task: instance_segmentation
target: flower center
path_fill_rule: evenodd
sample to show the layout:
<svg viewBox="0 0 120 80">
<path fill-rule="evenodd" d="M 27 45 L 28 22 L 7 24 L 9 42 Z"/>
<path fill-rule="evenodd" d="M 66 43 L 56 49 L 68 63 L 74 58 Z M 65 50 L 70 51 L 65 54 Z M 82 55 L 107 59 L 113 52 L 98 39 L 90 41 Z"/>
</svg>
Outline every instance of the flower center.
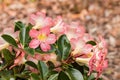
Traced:
<svg viewBox="0 0 120 80">
<path fill-rule="evenodd" d="M 42 41 L 46 40 L 47 36 L 45 34 L 41 34 L 39 35 L 38 36 L 38 40 Z"/>
</svg>

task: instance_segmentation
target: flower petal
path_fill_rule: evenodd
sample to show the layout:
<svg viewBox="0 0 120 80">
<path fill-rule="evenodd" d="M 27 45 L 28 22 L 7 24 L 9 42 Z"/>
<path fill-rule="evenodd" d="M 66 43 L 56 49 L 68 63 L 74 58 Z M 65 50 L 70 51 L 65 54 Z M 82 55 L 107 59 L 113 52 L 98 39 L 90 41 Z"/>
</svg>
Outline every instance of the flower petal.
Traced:
<svg viewBox="0 0 120 80">
<path fill-rule="evenodd" d="M 45 43 L 41 43 L 40 46 L 42 50 L 46 52 L 47 51 L 51 49 L 50 45 Z"/>
<path fill-rule="evenodd" d="M 48 35 L 50 32 L 50 27 L 46 27 L 42 28 L 39 32 L 41 32 L 43 34 Z"/>
<path fill-rule="evenodd" d="M 51 44 L 55 43 L 56 39 L 56 38 L 55 34 L 49 34 L 47 39 L 46 42 L 46 43 Z"/>
<path fill-rule="evenodd" d="M 31 40 L 31 42 L 29 44 L 30 49 L 31 48 L 35 48 L 34 49 L 38 47 L 40 43 L 40 41 L 36 39 L 35 39 Z"/>
<path fill-rule="evenodd" d="M 36 38 L 38 35 L 39 34 L 37 30 L 33 29 L 31 29 L 29 33 L 29 36 L 32 38 Z"/>
</svg>

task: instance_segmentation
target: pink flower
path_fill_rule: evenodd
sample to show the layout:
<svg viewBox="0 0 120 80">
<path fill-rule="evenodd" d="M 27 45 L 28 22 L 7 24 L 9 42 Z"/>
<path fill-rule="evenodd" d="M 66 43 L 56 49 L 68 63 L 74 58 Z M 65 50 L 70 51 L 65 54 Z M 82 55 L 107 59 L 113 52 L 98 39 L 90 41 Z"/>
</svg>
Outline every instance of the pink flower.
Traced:
<svg viewBox="0 0 120 80">
<path fill-rule="evenodd" d="M 69 40 L 72 40 L 70 39 L 81 37 L 82 38 L 84 36 L 85 32 L 85 28 L 84 27 L 79 25 L 77 22 L 72 22 L 71 24 L 66 26 L 66 28 L 65 33 Z"/>
<path fill-rule="evenodd" d="M 37 12 L 36 14 L 31 14 L 30 17 L 30 23 L 35 26 L 32 28 L 37 29 L 45 27 L 49 27 L 53 26 L 53 21 L 50 17 L 46 17 L 46 14 L 41 12 Z"/>
<path fill-rule="evenodd" d="M 97 76 L 96 80 L 98 77 L 99 77 L 103 70 L 107 67 L 108 63 L 107 59 L 106 61 L 107 49 L 107 45 L 104 39 L 100 36 L 99 39 L 100 37 L 100 42 L 97 42 L 97 45 L 93 46 L 92 45 L 86 44 L 84 39 L 82 40 L 81 38 L 81 41 L 78 37 L 78 39 L 72 39 L 71 41 L 72 45 L 72 49 L 73 49 L 72 53 L 71 53 L 75 60 L 77 62 L 81 64 L 81 63 L 84 64 L 88 65 L 89 69 L 89 75 L 92 71 L 96 71 L 98 73 Z"/>
<path fill-rule="evenodd" d="M 90 59 L 89 63 L 89 67 L 90 69 L 89 74 L 93 71 L 97 71 L 98 72 L 96 80 L 98 77 L 99 77 L 103 70 L 107 67 L 108 63 L 107 59 L 106 61 L 107 49 L 107 45 L 104 39 L 100 36 L 99 35 L 100 41 L 101 42 L 97 43 L 97 44 L 93 50 L 93 54 L 94 53 L 92 58 Z"/>
<path fill-rule="evenodd" d="M 76 62 L 88 65 L 89 63 L 89 61 L 93 55 L 93 53 L 91 52 L 93 48 L 94 47 L 90 44 L 86 44 L 86 42 L 80 38 L 76 38 L 78 39 L 73 39 L 71 40 L 72 50 L 71 54 L 74 58 Z"/>
<path fill-rule="evenodd" d="M 51 49 L 50 44 L 51 44 L 55 43 L 56 39 L 56 36 L 55 35 L 50 33 L 50 28 L 49 27 L 45 27 L 39 30 L 31 29 L 29 33 L 29 34 L 32 39 L 29 44 L 30 49 L 31 48 L 35 48 L 34 49 L 38 47 L 39 45 L 41 49 L 41 50 L 46 51 L 50 50 Z"/>
<path fill-rule="evenodd" d="M 84 53 L 85 54 L 89 53 L 89 51 L 90 53 L 93 48 L 93 46 L 89 44 L 86 44 L 86 40 L 84 40 L 84 37 L 79 37 L 77 38 L 72 38 L 70 41 L 72 48 L 72 53 L 71 53 L 73 56 L 77 54 L 78 55 L 80 55 Z M 89 39 L 88 38 L 88 40 L 89 40 Z"/>
<path fill-rule="evenodd" d="M 66 29 L 66 25 L 63 21 L 61 17 L 62 16 L 58 16 L 54 21 L 54 25 L 56 26 L 51 27 L 50 31 L 58 35 L 61 35 L 65 33 Z"/>
<path fill-rule="evenodd" d="M 24 59 L 25 53 L 23 53 L 25 52 L 17 51 L 16 55 L 16 59 L 14 61 L 14 65 L 11 66 L 10 69 L 18 65 L 20 65 L 26 62 L 25 57 Z"/>
</svg>

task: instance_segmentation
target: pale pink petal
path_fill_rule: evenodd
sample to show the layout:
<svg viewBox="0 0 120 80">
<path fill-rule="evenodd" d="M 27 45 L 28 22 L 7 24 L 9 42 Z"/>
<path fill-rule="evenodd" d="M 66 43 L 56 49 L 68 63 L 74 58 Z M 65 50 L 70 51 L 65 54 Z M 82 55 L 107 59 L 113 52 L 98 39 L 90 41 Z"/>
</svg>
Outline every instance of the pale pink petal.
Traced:
<svg viewBox="0 0 120 80">
<path fill-rule="evenodd" d="M 37 58 L 30 55 L 28 55 L 27 58 L 27 60 L 31 61 L 37 64 L 38 63 L 38 59 L 35 59 Z"/>
<path fill-rule="evenodd" d="M 40 45 L 40 41 L 36 39 L 35 39 L 31 40 L 31 42 L 29 43 L 29 47 L 31 48 L 35 48 L 34 49 L 38 47 Z"/>
<path fill-rule="evenodd" d="M 25 53 L 23 52 L 16 52 L 20 54 L 17 56 L 16 55 L 16 59 L 14 61 L 14 65 L 11 66 L 10 69 L 18 65 L 22 64 L 26 62 L 25 57 L 24 59 Z"/>
<path fill-rule="evenodd" d="M 49 34 L 47 39 L 46 42 L 46 43 L 51 44 L 55 43 L 56 42 L 56 38 L 55 34 Z"/>
<path fill-rule="evenodd" d="M 93 48 L 94 47 L 90 44 L 86 44 L 83 48 L 83 53 L 90 53 Z"/>
<path fill-rule="evenodd" d="M 31 14 L 29 18 L 29 22 L 33 25 L 35 25 L 35 21 L 37 17 L 35 14 Z"/>
<path fill-rule="evenodd" d="M 42 28 L 39 32 L 41 32 L 43 34 L 48 35 L 50 32 L 50 27 L 46 27 Z"/>
<path fill-rule="evenodd" d="M 40 46 L 42 50 L 46 52 L 47 51 L 51 49 L 50 45 L 45 43 L 41 43 Z"/>
<path fill-rule="evenodd" d="M 43 60 L 42 54 L 35 54 L 34 57 L 35 59 L 39 60 Z"/>
<path fill-rule="evenodd" d="M 50 61 L 50 54 L 43 54 L 42 57 L 43 57 L 43 61 Z"/>
<path fill-rule="evenodd" d="M 99 47 L 102 48 L 107 48 L 107 44 L 104 38 L 100 35 L 99 36 L 99 41 L 100 39 Z"/>
<path fill-rule="evenodd" d="M 43 26 L 46 27 L 52 27 L 54 24 L 52 18 L 48 17 L 47 16 L 44 20 L 44 22 Z"/>
<path fill-rule="evenodd" d="M 108 66 L 108 60 L 105 60 L 103 64 L 103 68 L 107 68 Z"/>
<path fill-rule="evenodd" d="M 37 38 L 37 37 L 39 34 L 37 30 L 33 29 L 31 29 L 29 33 L 29 36 L 32 38 Z"/>
</svg>

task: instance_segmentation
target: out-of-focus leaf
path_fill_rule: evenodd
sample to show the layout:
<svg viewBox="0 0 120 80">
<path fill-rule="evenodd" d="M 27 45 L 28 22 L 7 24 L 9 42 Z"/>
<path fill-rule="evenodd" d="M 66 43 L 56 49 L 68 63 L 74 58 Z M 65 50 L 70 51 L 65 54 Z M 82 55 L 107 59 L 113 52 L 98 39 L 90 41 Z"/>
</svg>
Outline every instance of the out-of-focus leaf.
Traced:
<svg viewBox="0 0 120 80">
<path fill-rule="evenodd" d="M 14 59 L 14 57 L 10 52 L 8 49 L 3 49 L 2 52 L 4 56 L 4 58 L 7 63 L 12 62 L 10 61 Z"/>
<path fill-rule="evenodd" d="M 56 74 L 54 74 L 49 77 L 48 80 L 58 80 L 58 73 Z"/>
<path fill-rule="evenodd" d="M 25 51 L 29 54 L 34 55 L 34 49 L 30 48 L 25 48 Z"/>
<path fill-rule="evenodd" d="M 68 76 L 65 72 L 61 71 L 58 76 L 58 80 L 70 80 Z"/>
<path fill-rule="evenodd" d="M 39 76 L 40 75 L 38 75 L 34 73 L 31 74 L 32 80 L 41 80 Z"/>
</svg>

